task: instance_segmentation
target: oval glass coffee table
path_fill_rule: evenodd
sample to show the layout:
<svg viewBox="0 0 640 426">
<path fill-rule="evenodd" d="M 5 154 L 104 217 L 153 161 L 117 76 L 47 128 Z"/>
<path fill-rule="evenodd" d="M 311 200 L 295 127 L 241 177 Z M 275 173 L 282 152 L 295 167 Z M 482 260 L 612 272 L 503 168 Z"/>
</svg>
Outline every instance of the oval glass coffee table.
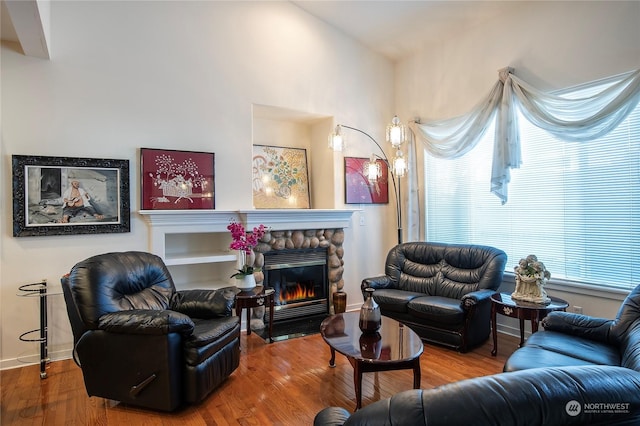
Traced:
<svg viewBox="0 0 640 426">
<path fill-rule="evenodd" d="M 354 369 L 354 385 L 356 397 L 356 410 L 361 408 L 362 390 L 362 374 L 366 372 L 374 372 L 407 369 L 412 369 L 414 374 L 413 389 L 419 389 L 421 380 L 420 356 L 423 352 L 423 344 L 420 338 L 413 330 L 399 322 L 383 315 L 381 329 L 375 334 L 363 334 L 359 327 L 359 311 L 338 314 L 328 317 L 321 323 L 320 330 L 323 338 L 330 348 L 331 352 L 330 366 L 335 368 L 335 351 L 343 354 L 349 361 Z"/>
</svg>

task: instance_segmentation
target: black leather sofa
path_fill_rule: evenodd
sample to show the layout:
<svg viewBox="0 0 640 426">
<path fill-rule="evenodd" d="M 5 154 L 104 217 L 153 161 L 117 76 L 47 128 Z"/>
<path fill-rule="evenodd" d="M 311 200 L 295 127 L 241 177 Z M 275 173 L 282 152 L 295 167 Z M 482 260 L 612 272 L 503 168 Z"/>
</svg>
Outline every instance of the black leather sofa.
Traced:
<svg viewBox="0 0 640 426">
<path fill-rule="evenodd" d="M 196 403 L 202 400 L 239 366 L 240 352 L 240 320 L 231 314 L 237 288 L 231 287 L 215 290 L 191 290 L 177 291 L 167 268 L 159 257 L 149 253 L 131 251 L 96 255 L 78 263 L 61 280 L 65 300 L 74 338 L 73 357 L 82 370 L 88 396 L 97 396 L 151 409 L 172 411 L 184 403 Z"/>
<path fill-rule="evenodd" d="M 429 390 L 412 390 L 401 392 L 391 397 L 368 405 L 352 414 L 344 408 L 330 407 L 319 412 L 314 419 L 314 426 L 396 425 L 401 426 L 515 426 L 624 425 L 640 425 L 640 372 L 619 367 L 593 365 L 549 368 L 537 368 L 470 379 L 445 385 Z"/>
<path fill-rule="evenodd" d="M 640 284 L 624 299 L 615 319 L 598 318 L 585 315 L 565 312 L 552 312 L 543 319 L 541 323 L 544 329 L 531 335 L 522 347 L 515 351 L 508 359 L 504 367 L 504 371 L 515 371 L 537 367 L 599 365 L 612 365 L 640 371 Z"/>
<path fill-rule="evenodd" d="M 552 312 L 542 322 L 544 329 L 533 334 L 522 347 L 514 352 L 505 364 L 503 373 L 453 383 L 429 390 L 414 390 L 402 392 L 392 397 L 369 405 L 353 414 L 340 407 L 329 407 L 318 413 L 314 425 L 430 425 L 533 425 L 557 426 L 564 425 L 640 425 L 640 285 L 627 296 L 614 320 L 562 312 Z"/>
<path fill-rule="evenodd" d="M 386 258 L 385 275 L 364 279 L 361 286 L 364 294 L 364 289 L 370 287 L 375 289 L 374 300 L 379 304 L 382 314 L 395 319 L 411 327 L 423 340 L 451 347 L 464 352 L 484 342 L 490 335 L 490 297 L 501 285 L 507 255 L 501 250 L 489 246 L 434 243 L 428 242 L 410 242 L 397 245 L 391 249 Z"/>
</svg>

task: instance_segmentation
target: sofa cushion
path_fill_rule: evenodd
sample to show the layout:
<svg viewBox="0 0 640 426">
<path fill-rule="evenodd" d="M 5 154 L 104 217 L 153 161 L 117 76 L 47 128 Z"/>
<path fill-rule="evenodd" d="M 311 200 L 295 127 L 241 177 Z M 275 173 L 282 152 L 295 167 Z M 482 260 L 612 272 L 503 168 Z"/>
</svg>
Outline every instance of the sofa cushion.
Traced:
<svg viewBox="0 0 640 426">
<path fill-rule="evenodd" d="M 538 367 L 548 367 L 582 365 L 607 365 L 620 366 L 621 357 L 617 347 L 603 343 L 576 336 L 569 336 L 565 334 L 551 331 L 538 331 L 530 336 L 524 347 L 520 348 L 511 355 L 505 364 L 504 371 L 515 371 Z"/>
<path fill-rule="evenodd" d="M 202 362 L 208 358 L 213 354 L 219 351 L 231 341 L 239 337 L 240 318 L 236 316 L 204 320 L 194 319 L 195 327 L 193 334 L 185 339 L 184 346 L 185 359 L 188 365 L 196 365 Z"/>
<path fill-rule="evenodd" d="M 620 353 L 617 347 L 577 336 L 568 336 L 564 334 L 551 331 L 541 331 L 531 335 L 527 342 L 527 346 L 532 347 L 536 347 L 582 360 L 587 363 L 619 366 L 621 361 Z"/>
<path fill-rule="evenodd" d="M 413 292 L 394 289 L 378 289 L 373 293 L 373 298 L 380 307 L 383 312 L 387 311 L 405 313 L 407 312 L 407 305 L 411 300 L 425 295 L 423 293 Z"/>
<path fill-rule="evenodd" d="M 464 321 L 464 311 L 460 300 L 437 296 L 424 296 L 413 298 L 407 305 L 407 312 L 415 317 L 424 319 L 438 323 L 454 324 L 458 324 Z"/>
</svg>

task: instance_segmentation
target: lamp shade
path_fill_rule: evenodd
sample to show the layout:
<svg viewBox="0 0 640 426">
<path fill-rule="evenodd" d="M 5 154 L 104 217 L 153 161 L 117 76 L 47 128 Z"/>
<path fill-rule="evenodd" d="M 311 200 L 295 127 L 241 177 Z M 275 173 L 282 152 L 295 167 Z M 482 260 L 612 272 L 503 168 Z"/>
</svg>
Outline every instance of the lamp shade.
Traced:
<svg viewBox="0 0 640 426">
<path fill-rule="evenodd" d="M 341 126 L 337 125 L 334 132 L 330 134 L 328 140 L 329 144 L 329 148 L 336 152 L 343 151 L 345 143 L 343 137 L 341 133 Z"/>
<path fill-rule="evenodd" d="M 366 177 L 370 183 L 375 183 L 382 174 L 382 170 L 380 165 L 374 155 L 372 155 L 369 161 L 364 164 L 364 168 L 363 172 Z"/>
<path fill-rule="evenodd" d="M 398 149 L 392 161 L 392 170 L 395 175 L 399 177 L 404 177 L 407 172 L 407 165 L 406 160 L 401 150 Z"/>
<path fill-rule="evenodd" d="M 394 116 L 391 123 L 387 126 L 386 133 L 387 141 L 395 148 L 399 147 L 406 139 L 406 127 L 402 124 L 397 116 Z"/>
</svg>

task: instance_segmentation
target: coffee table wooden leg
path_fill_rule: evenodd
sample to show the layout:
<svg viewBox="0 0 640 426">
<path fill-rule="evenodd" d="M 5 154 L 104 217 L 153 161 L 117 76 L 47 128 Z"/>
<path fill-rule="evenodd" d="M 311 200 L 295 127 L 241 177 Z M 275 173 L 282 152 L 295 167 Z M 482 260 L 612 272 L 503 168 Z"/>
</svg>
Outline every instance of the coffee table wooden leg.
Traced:
<svg viewBox="0 0 640 426">
<path fill-rule="evenodd" d="M 352 362 L 354 370 L 354 386 L 356 398 L 356 411 L 362 407 L 362 376 L 361 363 L 355 359 L 355 362 Z"/>
<path fill-rule="evenodd" d="M 331 354 L 331 358 L 329 362 L 330 367 L 335 368 L 335 350 L 334 348 L 330 348 Z"/>
<path fill-rule="evenodd" d="M 416 389 L 420 389 L 421 383 L 421 372 L 420 363 L 420 359 L 419 357 L 414 360 L 413 372 L 414 374 L 414 379 L 413 388 Z"/>
</svg>

